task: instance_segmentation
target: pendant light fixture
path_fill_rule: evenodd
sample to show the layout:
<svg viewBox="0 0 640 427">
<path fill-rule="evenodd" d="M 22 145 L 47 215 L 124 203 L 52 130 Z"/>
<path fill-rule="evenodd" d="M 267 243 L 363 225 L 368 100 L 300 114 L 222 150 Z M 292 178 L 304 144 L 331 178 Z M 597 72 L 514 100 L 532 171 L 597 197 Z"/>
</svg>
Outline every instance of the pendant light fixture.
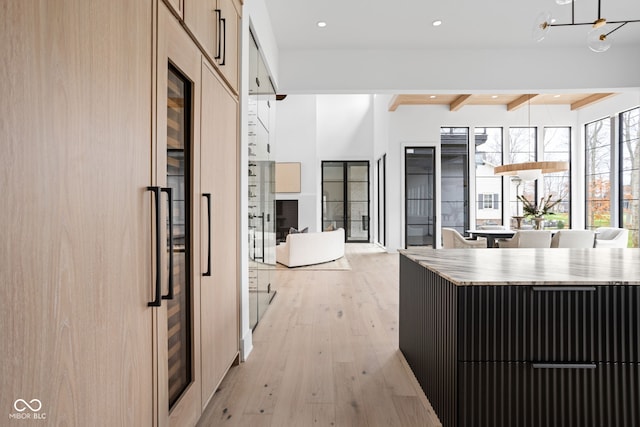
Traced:
<svg viewBox="0 0 640 427">
<path fill-rule="evenodd" d="M 527 162 L 507 164 L 494 167 L 494 175 L 510 176 L 514 176 L 525 182 L 535 181 L 543 176 L 543 174 L 561 172 L 565 171 L 569 169 L 569 163 L 565 161 L 530 161 Z M 527 119 L 528 123 L 529 143 L 531 147 L 531 95 L 529 95 L 528 103 L 528 114 Z"/>
<path fill-rule="evenodd" d="M 587 33 L 587 44 L 590 49 L 595 52 L 603 52 L 609 49 L 611 45 L 610 35 L 627 24 L 640 22 L 640 19 L 607 21 L 601 14 L 601 0 L 598 0 L 598 10 L 597 19 L 592 22 L 575 22 L 575 0 L 556 0 L 557 4 L 562 5 L 571 4 L 571 23 L 556 23 L 549 12 L 543 12 L 538 15 L 535 20 L 532 35 L 533 39 L 538 42 L 542 41 L 549 33 L 551 27 L 570 26 L 583 26 L 587 25 L 591 26 L 591 30 Z M 611 30 L 610 24 L 616 25 Z"/>
</svg>

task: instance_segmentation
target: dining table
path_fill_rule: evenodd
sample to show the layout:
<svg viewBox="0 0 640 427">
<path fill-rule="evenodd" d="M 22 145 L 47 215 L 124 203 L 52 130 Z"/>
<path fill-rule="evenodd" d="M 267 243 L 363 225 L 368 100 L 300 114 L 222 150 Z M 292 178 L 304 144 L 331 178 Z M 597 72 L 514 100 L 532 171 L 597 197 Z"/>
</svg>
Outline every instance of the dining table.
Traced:
<svg viewBox="0 0 640 427">
<path fill-rule="evenodd" d="M 504 229 L 489 229 L 485 230 L 479 229 L 471 229 L 466 231 L 472 238 L 483 237 L 487 239 L 487 247 L 492 248 L 496 247 L 496 240 L 506 238 L 512 238 L 518 230 Z"/>
</svg>

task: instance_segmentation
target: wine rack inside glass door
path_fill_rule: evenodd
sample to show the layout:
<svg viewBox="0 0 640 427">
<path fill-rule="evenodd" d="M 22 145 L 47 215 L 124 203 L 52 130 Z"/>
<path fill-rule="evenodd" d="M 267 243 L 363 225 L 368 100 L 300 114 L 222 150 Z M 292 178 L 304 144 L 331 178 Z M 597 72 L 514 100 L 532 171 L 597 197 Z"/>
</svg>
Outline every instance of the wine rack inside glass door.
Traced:
<svg viewBox="0 0 640 427">
<path fill-rule="evenodd" d="M 168 387 L 169 393 L 169 408 L 173 407 L 192 380 L 191 355 L 192 342 L 190 306 L 192 306 L 189 268 L 191 255 L 190 232 L 190 168 L 191 146 L 190 142 L 191 104 L 190 84 L 173 66 L 169 65 L 167 89 L 167 150 L 166 154 L 167 170 L 167 186 L 171 191 L 169 200 L 167 228 L 168 248 L 167 274 L 173 284 L 169 288 L 169 294 L 162 297 L 167 300 Z"/>
</svg>

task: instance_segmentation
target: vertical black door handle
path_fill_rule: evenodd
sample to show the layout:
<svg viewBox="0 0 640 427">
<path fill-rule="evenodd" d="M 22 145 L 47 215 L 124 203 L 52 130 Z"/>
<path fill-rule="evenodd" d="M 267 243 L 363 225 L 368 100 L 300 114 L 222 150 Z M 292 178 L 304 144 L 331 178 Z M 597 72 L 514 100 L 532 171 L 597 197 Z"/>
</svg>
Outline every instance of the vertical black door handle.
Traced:
<svg viewBox="0 0 640 427">
<path fill-rule="evenodd" d="M 223 27 L 224 42 L 222 45 L 222 60 L 220 63 L 221 66 L 224 66 L 226 61 L 226 20 L 225 18 L 221 18 L 222 27 Z"/>
<path fill-rule="evenodd" d="M 262 228 L 262 259 L 263 263 L 266 263 L 265 254 L 265 215 L 263 211 L 261 216 Z"/>
<path fill-rule="evenodd" d="M 161 191 L 167 193 L 168 197 L 168 245 L 169 259 L 168 266 L 169 264 L 168 281 L 168 293 L 162 296 L 162 299 L 173 299 L 174 297 L 173 274 L 174 270 L 174 250 L 173 227 L 173 205 L 172 188 L 168 187 L 166 188 L 162 188 Z"/>
<path fill-rule="evenodd" d="M 203 276 L 211 276 L 211 193 L 203 193 L 203 197 L 207 198 L 207 211 L 208 233 L 207 266 L 207 270 L 203 274 Z"/>
<path fill-rule="evenodd" d="M 217 48 L 216 55 L 213 59 L 220 59 L 221 57 L 221 40 L 222 36 L 221 21 L 221 10 L 219 9 L 215 9 L 214 12 L 216 13 L 217 19 L 218 34 L 217 41 Z"/>
<path fill-rule="evenodd" d="M 159 307 L 161 303 L 161 245 L 160 240 L 161 236 L 160 223 L 161 204 L 160 197 L 160 187 L 154 186 L 147 187 L 147 191 L 152 191 L 155 196 L 155 228 L 156 238 L 155 251 L 156 263 L 155 298 L 152 302 L 148 302 L 148 306 L 153 307 Z"/>
</svg>

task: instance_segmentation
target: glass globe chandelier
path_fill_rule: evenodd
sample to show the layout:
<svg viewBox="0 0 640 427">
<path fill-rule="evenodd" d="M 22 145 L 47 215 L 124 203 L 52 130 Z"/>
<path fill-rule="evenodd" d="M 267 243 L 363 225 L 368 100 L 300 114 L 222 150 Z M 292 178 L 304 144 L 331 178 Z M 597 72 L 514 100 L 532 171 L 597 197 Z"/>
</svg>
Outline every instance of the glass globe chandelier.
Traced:
<svg viewBox="0 0 640 427">
<path fill-rule="evenodd" d="M 609 49 L 611 45 L 610 35 L 627 24 L 632 23 L 640 22 L 640 19 L 634 20 L 621 20 L 609 21 L 601 16 L 601 0 L 598 0 L 598 16 L 596 20 L 592 22 L 575 22 L 575 0 L 555 0 L 556 4 L 563 5 L 571 4 L 571 23 L 556 23 L 549 12 L 542 12 L 535 18 L 532 36 L 535 41 L 540 42 L 549 34 L 551 27 L 570 26 L 581 26 L 588 25 L 592 27 L 587 36 L 587 44 L 590 49 L 595 52 L 603 52 Z M 610 25 L 616 25 L 612 30 Z"/>
</svg>

